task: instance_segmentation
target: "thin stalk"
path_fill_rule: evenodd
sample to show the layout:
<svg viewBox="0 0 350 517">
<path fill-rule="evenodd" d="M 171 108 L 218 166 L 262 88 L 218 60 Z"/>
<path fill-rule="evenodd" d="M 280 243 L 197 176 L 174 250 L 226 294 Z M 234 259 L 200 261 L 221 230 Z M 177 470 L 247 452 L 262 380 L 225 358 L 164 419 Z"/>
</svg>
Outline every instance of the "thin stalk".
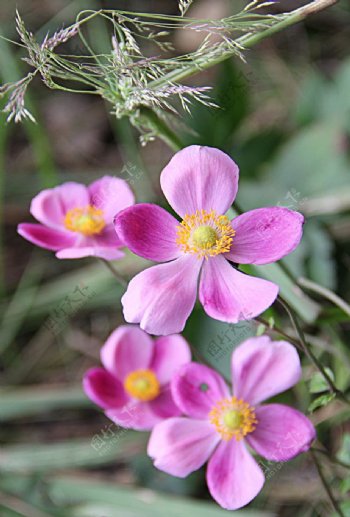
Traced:
<svg viewBox="0 0 350 517">
<path fill-rule="evenodd" d="M 313 450 L 314 449 L 310 449 L 310 454 L 316 467 L 319 476 L 323 486 L 335 510 L 340 517 L 345 517 L 345 515 L 339 505 L 325 476 L 323 472 L 320 464 Z"/>
<path fill-rule="evenodd" d="M 271 331 L 276 333 L 284 337 L 285 338 L 292 344 L 297 348 L 301 350 L 303 349 L 302 344 L 293 337 L 288 334 L 285 332 L 280 328 L 276 326 L 270 327 L 269 322 L 264 319 L 265 318 L 257 317 L 256 320 L 264 325 Z"/>
<path fill-rule="evenodd" d="M 343 299 L 330 290 L 308 279 L 302 277 L 302 278 L 298 279 L 297 283 L 301 288 L 306 289 L 318 294 L 331 302 L 339 308 L 346 314 L 350 317 L 350 305 L 346 303 Z"/>
<path fill-rule="evenodd" d="M 118 272 L 110 262 L 105 259 L 101 258 L 100 259 L 100 260 L 109 270 L 117 280 L 123 287 L 126 287 L 127 286 L 127 282 Z"/>
<path fill-rule="evenodd" d="M 145 123 L 151 131 L 160 138 L 171 148 L 176 152 L 182 149 L 184 145 L 179 138 L 166 123 L 165 121 L 158 116 L 156 112 L 149 108 L 144 107 L 140 110 L 141 120 L 144 119 Z"/>
<path fill-rule="evenodd" d="M 289 27 L 302 21 L 309 16 L 325 9 L 337 3 L 338 0 L 314 0 L 314 1 L 285 15 L 286 17 L 271 27 L 258 33 L 244 35 L 237 39 L 236 43 L 244 48 L 250 48 L 264 39 Z M 236 49 L 229 48 L 213 58 L 209 58 L 205 61 L 201 60 L 194 60 L 193 64 L 189 65 L 186 69 L 176 70 L 170 72 L 161 78 L 150 83 L 150 87 L 158 87 L 166 84 L 178 82 L 213 66 L 223 61 L 236 54 Z"/>
<path fill-rule="evenodd" d="M 285 301 L 279 297 L 278 298 L 279 303 L 283 306 L 287 313 L 293 325 L 298 336 L 304 352 L 310 360 L 320 372 L 329 386 L 330 391 L 343 401 L 350 405 L 350 402 L 341 390 L 338 389 L 318 358 L 314 355 L 310 346 L 307 342 L 304 335 L 303 331 L 295 314 L 286 301 Z"/>
<path fill-rule="evenodd" d="M 328 451 L 318 448 L 312 447 L 311 451 L 312 450 L 317 453 L 320 453 L 327 457 L 329 461 L 344 468 L 349 469 L 350 469 L 350 463 L 343 462 L 332 455 L 328 453 Z"/>
</svg>

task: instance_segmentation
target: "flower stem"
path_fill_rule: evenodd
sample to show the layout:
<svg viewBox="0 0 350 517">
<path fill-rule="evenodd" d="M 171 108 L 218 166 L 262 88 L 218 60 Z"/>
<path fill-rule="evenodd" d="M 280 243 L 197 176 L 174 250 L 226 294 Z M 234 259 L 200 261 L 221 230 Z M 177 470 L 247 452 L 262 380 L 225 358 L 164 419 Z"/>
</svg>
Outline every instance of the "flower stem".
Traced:
<svg viewBox="0 0 350 517">
<path fill-rule="evenodd" d="M 335 510 L 339 516 L 340 517 L 345 517 L 345 515 L 340 507 L 340 506 L 334 495 L 328 482 L 323 472 L 320 464 L 315 454 L 313 449 L 310 449 L 310 454 L 316 467 L 319 476 L 323 486 Z"/>
<path fill-rule="evenodd" d="M 126 287 L 127 285 L 127 281 L 121 276 L 110 262 L 105 259 L 102 258 L 98 259 L 105 265 L 117 280 L 123 287 Z"/>
<path fill-rule="evenodd" d="M 296 339 L 285 332 L 280 328 L 275 325 L 271 328 L 269 322 L 264 319 L 265 318 L 258 317 L 254 319 L 264 325 L 271 331 L 284 337 L 285 338 L 297 348 L 301 350 L 303 350 L 303 348 L 300 342 L 296 340 Z"/>
<path fill-rule="evenodd" d="M 317 453 L 320 453 L 327 457 L 328 460 L 333 463 L 347 469 L 350 469 L 350 463 L 347 463 L 340 460 L 332 455 L 326 450 L 314 447 L 312 447 L 312 450 Z"/>
<path fill-rule="evenodd" d="M 299 338 L 299 340 L 304 352 L 315 366 L 320 372 L 329 386 L 330 391 L 336 395 L 340 399 L 344 402 L 350 405 L 350 402 L 341 390 L 338 389 L 318 358 L 314 354 L 310 346 L 307 342 L 304 335 L 303 331 L 300 325 L 297 317 L 286 301 L 279 297 L 278 298 L 279 303 L 283 306 L 287 313 L 292 323 Z"/>
</svg>

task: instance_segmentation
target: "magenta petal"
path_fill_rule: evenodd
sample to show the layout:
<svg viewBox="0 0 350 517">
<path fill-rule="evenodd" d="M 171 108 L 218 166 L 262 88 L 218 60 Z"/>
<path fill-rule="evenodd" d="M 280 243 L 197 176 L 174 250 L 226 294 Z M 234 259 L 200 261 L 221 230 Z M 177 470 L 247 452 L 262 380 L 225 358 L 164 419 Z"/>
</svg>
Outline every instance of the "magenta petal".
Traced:
<svg viewBox="0 0 350 517">
<path fill-rule="evenodd" d="M 89 194 L 86 186 L 75 182 L 68 182 L 54 188 L 44 190 L 34 197 L 31 203 L 30 212 L 37 220 L 43 224 L 56 229 L 64 228 L 64 219 L 68 210 L 79 207 L 82 208 L 89 205 Z"/>
<path fill-rule="evenodd" d="M 304 218 L 300 213 L 281 207 L 271 207 L 269 208 L 261 208 L 247 212 L 233 219 L 232 226 L 236 232 L 230 252 L 224 256 L 235 263 L 265 264 L 277 261 L 293 251 L 299 245 L 302 235 L 302 230 Z"/>
<path fill-rule="evenodd" d="M 239 321 L 254 318 L 270 307 L 277 297 L 279 288 L 274 283 L 258 278 L 244 274 L 234 269 L 224 257 L 220 255 L 209 259 L 204 263 L 200 281 L 199 298 L 207 314 L 212 317 L 219 320 L 231 323 L 236 323 Z"/>
<path fill-rule="evenodd" d="M 135 203 L 134 195 L 127 182 L 120 178 L 108 176 L 104 176 L 91 184 L 88 188 L 90 199 L 90 203 L 95 207 L 103 210 L 104 216 L 107 223 L 112 223 L 116 214 L 127 207 Z"/>
<path fill-rule="evenodd" d="M 125 210 L 118 214 L 115 220 L 115 229 L 118 236 L 122 242 L 136 254 L 150 260 L 161 262 L 168 261 L 177 258 L 180 254 L 180 248 L 176 245 L 177 231 L 176 229 L 179 223 L 173 216 L 159 206 L 151 204 L 138 204 Z"/>
<path fill-rule="evenodd" d="M 301 369 L 299 356 L 294 346 L 285 341 L 271 341 L 268 336 L 261 336 L 248 339 L 235 350 L 232 356 L 232 376 L 235 396 L 242 399 L 251 404 L 256 404 L 288 389 L 296 384 L 299 380 L 301 376 Z"/>
<path fill-rule="evenodd" d="M 118 409 L 110 409 L 105 412 L 106 416 L 116 424 L 124 428 L 137 430 L 140 431 L 150 431 L 158 423 L 164 420 L 153 411 L 149 403 L 141 402 L 132 400 L 122 408 Z"/>
<path fill-rule="evenodd" d="M 34 244 L 43 248 L 55 251 L 65 247 L 74 245 L 76 238 L 67 232 L 62 231 L 47 227 L 40 224 L 24 223 L 18 224 L 18 233 L 27 240 Z"/>
<path fill-rule="evenodd" d="M 91 256 L 105 259 L 106 260 L 115 260 L 120 259 L 124 257 L 124 253 L 116 248 L 99 246 L 97 245 L 93 245 L 89 246 L 79 246 L 62 249 L 56 253 L 56 257 L 60 259 L 75 259 L 87 257 Z"/>
<path fill-rule="evenodd" d="M 226 154 L 218 149 L 193 145 L 186 148 L 176 153 L 167 166 L 163 169 L 160 179 L 162 190 L 172 208 L 182 217 L 186 214 L 193 214 L 198 210 L 203 209 L 207 211 L 215 210 L 218 214 L 224 214 L 231 205 L 237 193 L 238 185 L 239 169 L 233 160 Z"/>
<path fill-rule="evenodd" d="M 136 370 L 149 368 L 151 363 L 154 348 L 154 344 L 151 338 L 144 332 L 136 326 L 125 325 L 117 328 L 109 337 L 101 349 L 101 361 L 105 368 L 123 381 L 128 374 Z"/>
<path fill-rule="evenodd" d="M 155 467 L 171 475 L 183 478 L 198 469 L 207 461 L 218 442 L 219 438 L 212 426 L 208 421 L 190 419 L 182 417 L 174 417 L 157 424 L 153 430 L 148 445 L 148 454 L 154 461 Z"/>
<path fill-rule="evenodd" d="M 277 404 L 268 404 L 260 407 L 256 409 L 256 415 L 258 423 L 255 431 L 247 436 L 247 440 L 249 444 L 258 454 L 271 461 L 287 461 L 299 454 L 308 450 L 316 436 L 316 432 L 314 427 L 308 418 L 298 411 L 285 405 Z"/>
<path fill-rule="evenodd" d="M 229 510 L 235 510 L 248 504 L 251 500 L 255 498 L 262 488 L 264 481 L 264 475 L 260 467 L 248 451 L 244 442 L 232 439 L 228 442 L 221 442 L 209 461 L 207 469 L 207 482 L 209 490 L 212 496 L 218 503 L 222 507 Z"/>
<path fill-rule="evenodd" d="M 169 385 L 165 385 L 167 386 L 162 387 L 162 390 L 159 396 L 153 400 L 148 403 L 151 409 L 159 418 L 164 419 L 172 417 L 181 415 L 181 411 L 175 403 Z"/>
<path fill-rule="evenodd" d="M 92 368 L 85 373 L 83 380 L 83 387 L 86 394 L 89 398 L 99 406 L 105 409 L 110 408 L 117 408 L 123 406 L 128 400 L 122 385 L 120 381 L 103 368 Z"/>
<path fill-rule="evenodd" d="M 195 304 L 197 288 L 197 281 L 201 265 L 201 261 L 192 256 L 183 256 L 169 263 L 157 265 L 143 271 L 134 277 L 129 284 L 128 288 L 122 299 L 125 320 L 131 323 L 140 323 L 141 328 L 150 334 L 165 335 L 181 332 Z"/>
<path fill-rule="evenodd" d="M 154 354 L 151 366 L 152 370 L 155 372 L 160 383 L 164 384 L 169 382 L 177 370 L 183 365 L 191 361 L 191 354 L 189 346 L 186 340 L 180 334 L 174 334 L 172 335 L 160 337 L 155 340 Z"/>
<path fill-rule="evenodd" d="M 222 399 L 230 396 L 228 388 L 222 377 L 214 370 L 204 365 L 196 363 L 190 363 L 181 367 L 174 377 L 171 384 L 174 401 L 183 412 L 191 417 L 204 419 L 208 417 L 208 414 L 218 401 Z"/>
</svg>

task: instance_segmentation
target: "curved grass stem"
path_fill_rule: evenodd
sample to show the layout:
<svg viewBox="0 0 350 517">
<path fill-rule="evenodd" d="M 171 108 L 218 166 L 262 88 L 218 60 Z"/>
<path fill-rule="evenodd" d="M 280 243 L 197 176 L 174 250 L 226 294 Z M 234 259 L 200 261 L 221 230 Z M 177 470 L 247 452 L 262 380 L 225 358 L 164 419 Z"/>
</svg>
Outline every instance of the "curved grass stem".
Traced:
<svg viewBox="0 0 350 517">
<path fill-rule="evenodd" d="M 326 492 L 335 510 L 339 517 L 346 517 L 333 493 L 331 488 L 322 470 L 321 466 L 315 453 L 313 449 L 311 448 L 309 452 L 316 467 L 319 477 Z"/>
<path fill-rule="evenodd" d="M 319 360 L 314 354 L 310 346 L 307 342 L 305 338 L 304 333 L 301 327 L 297 317 L 294 312 L 285 300 L 278 296 L 278 301 L 283 307 L 287 313 L 292 323 L 298 337 L 301 345 L 304 352 L 317 369 L 318 369 L 324 378 L 328 386 L 331 393 L 333 393 L 340 399 L 344 402 L 350 405 L 350 402 L 343 392 L 337 388 L 333 381 Z"/>
</svg>

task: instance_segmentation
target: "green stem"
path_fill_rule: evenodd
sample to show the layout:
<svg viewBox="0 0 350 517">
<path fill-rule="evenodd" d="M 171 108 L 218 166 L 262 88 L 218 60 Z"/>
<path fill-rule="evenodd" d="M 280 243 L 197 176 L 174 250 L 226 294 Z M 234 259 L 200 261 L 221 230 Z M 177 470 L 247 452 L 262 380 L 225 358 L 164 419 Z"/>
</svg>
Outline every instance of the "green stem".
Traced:
<svg viewBox="0 0 350 517">
<path fill-rule="evenodd" d="M 322 296 L 326 299 L 330 301 L 339 308 L 346 314 L 350 317 L 350 305 L 346 303 L 343 299 L 330 290 L 312 281 L 305 278 L 300 278 L 297 282 L 300 287 L 314 292 Z"/>
<path fill-rule="evenodd" d="M 257 317 L 256 320 L 264 325 L 272 332 L 274 332 L 282 336 L 295 346 L 295 347 L 299 349 L 303 349 L 302 344 L 293 337 L 288 334 L 278 327 L 274 325 L 275 326 L 271 327 L 268 321 L 261 317 Z"/>
<path fill-rule="evenodd" d="M 100 260 L 109 270 L 117 280 L 123 287 L 126 287 L 127 285 L 127 281 L 121 276 L 110 262 L 105 259 L 101 258 L 100 259 Z"/>
<path fill-rule="evenodd" d="M 310 449 L 310 454 L 316 467 L 319 476 L 323 486 L 335 510 L 340 517 L 345 517 L 345 515 L 340 507 L 339 503 L 338 502 L 333 494 L 332 490 L 323 472 L 320 464 L 313 450 L 314 449 Z"/>
<path fill-rule="evenodd" d="M 338 465 L 344 468 L 349 469 L 350 469 L 350 464 L 342 461 L 333 456 L 326 450 L 325 450 L 318 448 L 312 447 L 312 450 L 317 453 L 320 453 L 327 457 L 327 459 L 333 463 Z"/>
<path fill-rule="evenodd" d="M 309 16 L 335 4 L 339 0 L 314 0 L 314 1 L 285 15 L 285 18 L 278 22 L 274 25 L 263 31 L 253 34 L 247 34 L 237 39 L 236 43 L 244 49 L 249 49 L 264 39 L 289 27 L 302 21 Z M 207 57 L 205 59 L 199 58 L 186 68 L 181 70 L 173 70 L 161 78 L 150 83 L 150 87 L 158 87 L 166 84 L 179 82 L 199 72 L 209 68 L 237 54 L 237 48 L 229 48 L 211 59 Z"/>
<path fill-rule="evenodd" d="M 337 388 L 325 369 L 319 359 L 314 355 L 310 346 L 307 342 L 304 335 L 303 331 L 300 325 L 297 317 L 286 301 L 279 297 L 278 298 L 279 303 L 283 306 L 287 313 L 292 323 L 299 338 L 299 340 L 304 352 L 310 360 L 320 372 L 329 386 L 330 391 L 336 395 L 340 399 L 344 402 L 350 405 L 350 402 L 347 398 L 342 391 Z"/>
<path fill-rule="evenodd" d="M 143 107 L 140 111 L 140 117 L 141 123 L 147 126 L 151 131 L 165 142 L 168 146 L 172 148 L 175 152 L 181 150 L 184 146 L 180 139 L 172 130 L 166 123 L 165 121 L 158 116 L 156 112 L 149 108 Z"/>
</svg>

